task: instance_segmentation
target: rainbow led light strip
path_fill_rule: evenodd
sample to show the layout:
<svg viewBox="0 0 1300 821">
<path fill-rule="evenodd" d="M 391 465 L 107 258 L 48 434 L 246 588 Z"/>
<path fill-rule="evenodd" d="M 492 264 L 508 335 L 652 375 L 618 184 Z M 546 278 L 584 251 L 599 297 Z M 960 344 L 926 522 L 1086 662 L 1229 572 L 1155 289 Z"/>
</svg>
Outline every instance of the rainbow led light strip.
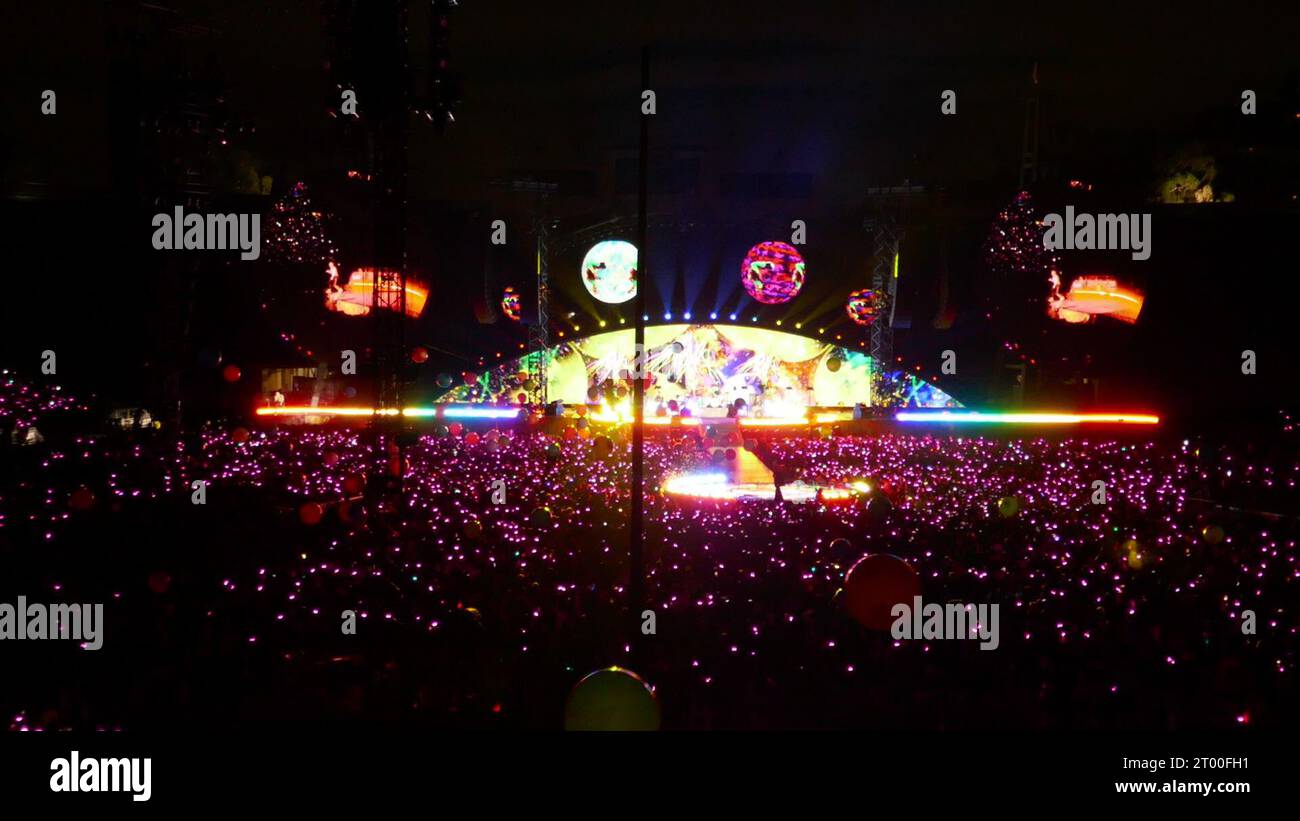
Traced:
<svg viewBox="0 0 1300 821">
<path fill-rule="evenodd" d="M 646 417 L 642 420 L 645 425 L 660 426 L 697 426 L 701 423 L 699 418 L 693 417 L 671 416 L 673 417 Z M 590 421 L 605 423 L 628 423 L 632 421 L 631 417 L 609 412 L 593 412 L 587 416 Z"/>
<path fill-rule="evenodd" d="M 345 406 L 315 407 L 310 406 L 257 407 L 256 416 L 341 416 L 345 417 L 394 416 L 400 415 L 404 417 L 425 418 L 440 416 L 449 419 L 514 419 L 520 416 L 520 408 L 492 408 L 453 406 L 431 407 L 409 407 L 401 409 L 380 409 Z"/>
<path fill-rule="evenodd" d="M 671 417 L 646 417 L 642 420 L 645 425 L 662 426 L 698 426 L 702 424 L 713 424 L 724 425 L 733 421 L 744 427 L 772 427 L 809 425 L 809 420 L 804 417 L 740 417 L 736 420 L 706 417 L 693 417 L 673 416 Z M 630 416 L 605 412 L 594 412 L 587 417 L 593 422 L 616 423 L 627 423 L 632 421 Z M 823 414 L 817 418 L 819 422 L 839 421 L 850 416 Z"/>
<path fill-rule="evenodd" d="M 944 411 L 918 412 L 907 411 L 897 413 L 895 419 L 900 422 L 919 423 L 1023 424 L 1057 425 L 1078 424 L 1125 424 L 1155 425 L 1160 423 L 1159 416 L 1144 414 L 1118 413 L 1068 413 L 1036 412 L 1014 413 L 942 410 Z"/>
</svg>

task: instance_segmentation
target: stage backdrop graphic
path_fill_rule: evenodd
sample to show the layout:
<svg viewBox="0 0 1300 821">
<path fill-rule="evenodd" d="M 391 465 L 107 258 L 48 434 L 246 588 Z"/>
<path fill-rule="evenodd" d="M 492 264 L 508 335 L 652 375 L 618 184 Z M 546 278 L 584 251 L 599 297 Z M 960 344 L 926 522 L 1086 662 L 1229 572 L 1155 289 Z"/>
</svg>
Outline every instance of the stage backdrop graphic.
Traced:
<svg viewBox="0 0 1300 821">
<path fill-rule="evenodd" d="M 674 401 L 697 412 L 722 407 L 744 398 L 753 414 L 767 416 L 793 415 L 810 406 L 847 406 L 890 402 L 880 390 L 871 358 L 866 354 L 804 336 L 742 325 L 672 324 L 646 327 L 647 369 L 653 379 L 646 391 L 648 408 Z M 634 366 L 633 330 L 621 329 L 561 343 L 547 351 L 548 399 L 574 405 L 603 400 L 615 406 L 627 398 L 620 392 Z M 439 401 L 512 401 L 521 389 L 518 374 L 529 371 L 529 357 L 519 358 L 484 373 L 475 385 L 461 386 L 443 395 Z M 952 397 L 925 382 L 898 374 L 907 384 L 905 405 L 929 407 L 959 407 Z"/>
</svg>

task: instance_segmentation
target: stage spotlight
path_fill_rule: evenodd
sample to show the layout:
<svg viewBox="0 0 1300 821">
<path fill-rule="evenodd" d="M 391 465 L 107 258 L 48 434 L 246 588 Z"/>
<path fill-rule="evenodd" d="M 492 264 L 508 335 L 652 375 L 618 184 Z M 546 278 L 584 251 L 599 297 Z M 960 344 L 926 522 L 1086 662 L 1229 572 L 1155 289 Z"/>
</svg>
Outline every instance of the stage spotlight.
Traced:
<svg viewBox="0 0 1300 821">
<path fill-rule="evenodd" d="M 802 323 L 798 322 L 797 322 L 795 326 L 797 330 L 802 328 Z"/>
<path fill-rule="evenodd" d="M 643 315 L 643 321 L 649 321 L 649 316 L 647 315 Z"/>
<path fill-rule="evenodd" d="M 756 323 L 758 321 L 758 317 L 757 316 L 753 316 L 751 321 Z"/>
<path fill-rule="evenodd" d="M 684 319 L 688 321 L 692 319 L 692 315 L 691 312 L 686 312 L 684 315 Z"/>
<path fill-rule="evenodd" d="M 712 320 L 716 320 L 717 318 L 717 313 L 715 312 L 711 312 L 710 315 L 710 319 Z"/>
<path fill-rule="evenodd" d="M 607 324 L 605 320 L 600 320 L 598 325 L 602 328 L 606 327 L 606 323 Z"/>
<path fill-rule="evenodd" d="M 737 316 L 735 313 L 731 313 L 729 317 L 731 321 L 735 321 L 737 320 Z"/>
<path fill-rule="evenodd" d="M 782 324 L 782 320 L 778 319 L 775 324 L 778 326 L 781 326 Z"/>
<path fill-rule="evenodd" d="M 625 324 L 625 319 L 621 317 L 619 319 L 619 324 L 621 325 Z"/>
<path fill-rule="evenodd" d="M 664 320 L 669 321 L 673 320 L 672 319 L 672 315 L 669 311 L 664 314 Z"/>
</svg>

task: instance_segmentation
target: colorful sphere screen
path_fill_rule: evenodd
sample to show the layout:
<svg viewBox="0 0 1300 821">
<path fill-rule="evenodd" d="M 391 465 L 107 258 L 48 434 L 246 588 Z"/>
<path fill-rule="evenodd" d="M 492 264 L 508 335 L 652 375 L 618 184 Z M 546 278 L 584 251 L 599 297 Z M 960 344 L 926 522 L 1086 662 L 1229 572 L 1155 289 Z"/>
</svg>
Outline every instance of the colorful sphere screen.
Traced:
<svg viewBox="0 0 1300 821">
<path fill-rule="evenodd" d="M 597 243 L 585 255 L 582 266 L 582 278 L 587 291 L 597 300 L 610 304 L 619 304 L 634 298 L 637 288 L 637 249 L 632 243 L 619 240 L 609 240 Z"/>
<path fill-rule="evenodd" d="M 514 321 L 521 321 L 521 304 L 520 295 L 513 287 L 507 286 L 504 291 L 501 306 L 504 313 L 508 318 Z"/>
<path fill-rule="evenodd" d="M 869 326 L 879 317 L 884 305 L 883 295 L 880 291 L 872 289 L 862 289 L 849 293 L 846 308 L 849 317 L 858 325 Z"/>
<path fill-rule="evenodd" d="M 758 302 L 766 304 L 780 304 L 788 301 L 798 294 L 805 280 L 805 262 L 794 246 L 781 242 L 770 241 L 761 243 L 750 249 L 741 266 L 742 284 L 748 294 Z"/>
</svg>

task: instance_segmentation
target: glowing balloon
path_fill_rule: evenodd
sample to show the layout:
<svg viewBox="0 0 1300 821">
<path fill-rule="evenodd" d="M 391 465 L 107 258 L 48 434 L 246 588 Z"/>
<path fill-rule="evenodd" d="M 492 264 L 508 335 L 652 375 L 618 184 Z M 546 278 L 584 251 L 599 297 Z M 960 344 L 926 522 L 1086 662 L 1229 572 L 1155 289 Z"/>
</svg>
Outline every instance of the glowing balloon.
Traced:
<svg viewBox="0 0 1300 821">
<path fill-rule="evenodd" d="M 364 478 L 359 474 L 354 473 L 347 476 L 344 480 L 342 485 L 344 493 L 349 496 L 354 496 L 360 494 L 364 488 Z"/>
<path fill-rule="evenodd" d="M 1126 541 L 1124 546 L 1127 553 L 1126 559 L 1129 568 L 1134 570 L 1141 569 L 1144 564 L 1144 557 L 1141 552 L 1141 547 L 1139 542 L 1133 539 Z"/>
<path fill-rule="evenodd" d="M 1212 545 L 1217 545 L 1223 542 L 1226 535 L 1224 529 L 1220 526 L 1215 524 L 1205 526 L 1202 530 L 1202 535 L 1205 541 Z"/>
<path fill-rule="evenodd" d="M 157 595 L 161 595 L 167 592 L 172 582 L 171 576 L 167 572 L 159 570 L 150 573 L 147 580 L 147 584 L 150 590 Z"/>
<path fill-rule="evenodd" d="M 507 286 L 504 290 L 501 306 L 504 314 L 509 319 L 517 322 L 521 320 L 521 302 L 520 295 L 512 286 Z"/>
<path fill-rule="evenodd" d="M 242 376 L 242 372 L 240 368 L 232 363 L 224 367 L 222 372 L 223 378 L 226 382 L 231 383 L 239 381 Z"/>
<path fill-rule="evenodd" d="M 471 518 L 466 520 L 463 526 L 464 533 L 468 538 L 475 539 L 479 538 L 483 532 L 483 527 L 481 522 L 476 518 Z"/>
<path fill-rule="evenodd" d="M 805 281 L 805 263 L 798 251 L 792 246 L 782 242 L 762 242 L 750 249 L 741 266 L 742 284 L 748 294 L 758 302 L 766 304 L 780 304 L 788 301 L 798 294 Z"/>
<path fill-rule="evenodd" d="M 871 495 L 866 503 L 865 508 L 868 520 L 873 522 L 878 523 L 884 520 L 892 510 L 893 506 L 892 502 L 884 493 L 877 493 Z"/>
<path fill-rule="evenodd" d="M 846 307 L 846 311 L 851 320 L 855 323 L 862 326 L 868 326 L 875 322 L 882 312 L 884 305 L 884 296 L 880 291 L 872 289 L 862 289 L 851 292 L 848 296 Z"/>
<path fill-rule="evenodd" d="M 365 522 L 367 512 L 364 503 L 360 502 L 346 501 L 340 503 L 337 509 L 339 517 L 343 522 L 355 525 L 359 525 Z"/>
<path fill-rule="evenodd" d="M 69 505 L 73 510 L 82 511 L 88 510 L 94 506 L 96 499 L 94 493 L 90 489 L 83 486 L 72 493 L 69 499 Z"/>
<path fill-rule="evenodd" d="M 452 377 L 449 374 L 444 373 L 437 375 L 436 381 L 438 386 L 445 389 L 450 387 L 453 381 Z"/>
<path fill-rule="evenodd" d="M 1000 499 L 997 506 L 998 512 L 1003 518 L 1010 518 L 1016 516 L 1020 509 L 1020 501 L 1018 497 L 1014 496 L 1007 496 Z"/>
<path fill-rule="evenodd" d="M 890 612 L 896 604 L 905 603 L 911 608 L 915 596 L 921 595 L 921 585 L 916 571 L 904 560 L 888 554 L 874 554 L 863 557 L 850 568 L 845 580 L 845 606 L 851 616 L 869 629 L 887 631 L 895 620 Z"/>
<path fill-rule="evenodd" d="M 591 248 L 584 257 L 581 274 L 586 290 L 597 300 L 610 304 L 620 304 L 635 297 L 637 290 L 637 248 L 630 243 L 619 240 L 606 240 L 598 243 Z"/>
<path fill-rule="evenodd" d="M 827 369 L 832 372 L 836 372 L 841 369 L 842 362 L 838 357 L 831 357 L 826 362 Z"/>
<path fill-rule="evenodd" d="M 417 364 L 421 364 L 427 361 L 429 357 L 428 349 L 418 346 L 412 349 L 410 356 L 412 361 Z"/>
<path fill-rule="evenodd" d="M 546 527 L 550 525 L 552 520 L 552 514 L 549 508 L 545 507 L 540 507 L 533 510 L 529 518 L 530 523 L 536 527 Z"/>
<path fill-rule="evenodd" d="M 250 437 L 249 431 L 243 427 L 236 427 L 231 434 L 231 438 L 234 443 L 241 444 L 247 442 Z"/>
<path fill-rule="evenodd" d="M 661 723 L 661 711 L 653 689 L 638 675 L 628 670 L 617 667 L 610 667 L 590 673 L 578 682 L 570 693 L 565 708 L 564 726 L 567 731 L 657 731 Z"/>
<path fill-rule="evenodd" d="M 340 461 L 340 457 L 338 453 L 330 451 L 326 453 L 323 458 L 323 463 L 325 467 L 332 468 L 338 465 Z"/>
<path fill-rule="evenodd" d="M 299 517 L 302 522 L 307 525 L 314 525 L 319 524 L 322 519 L 325 511 L 321 505 L 314 503 L 306 503 L 299 508 Z"/>
</svg>

